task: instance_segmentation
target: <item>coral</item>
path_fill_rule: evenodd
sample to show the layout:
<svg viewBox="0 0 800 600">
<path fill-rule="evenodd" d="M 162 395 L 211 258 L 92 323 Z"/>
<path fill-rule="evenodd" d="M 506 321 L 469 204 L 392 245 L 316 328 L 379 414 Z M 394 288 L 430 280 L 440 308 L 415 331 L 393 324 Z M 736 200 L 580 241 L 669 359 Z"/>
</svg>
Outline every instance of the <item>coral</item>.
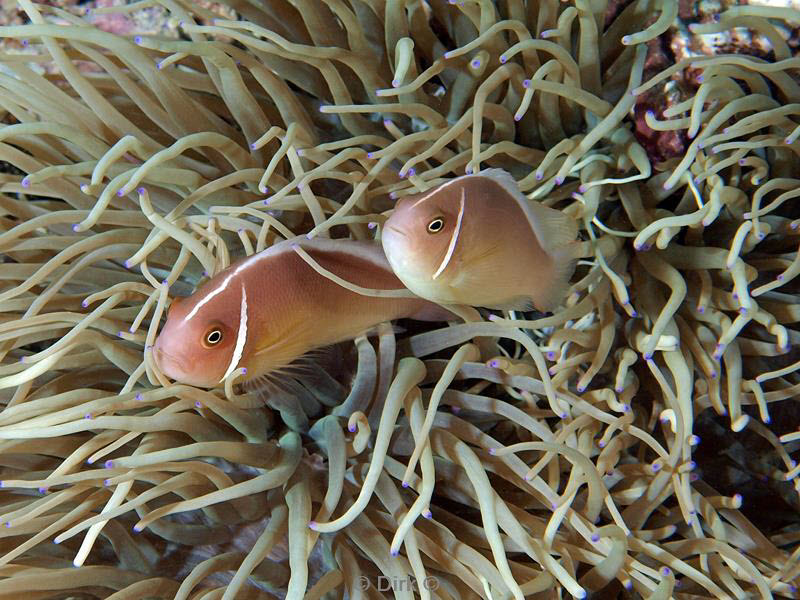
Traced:
<svg viewBox="0 0 800 600">
<path fill-rule="evenodd" d="M 420 598 L 558 598 L 565 594 L 660 598 L 799 597 L 800 552 L 797 408 L 798 380 L 798 153 L 800 90 L 792 39 L 800 13 L 790 8 L 727 5 L 717 18 L 676 22 L 687 3 L 668 0 L 604 1 L 284 0 L 214 3 L 161 0 L 94 8 L 47 6 L 19 0 L 19 11 L 0 31 L 0 257 L 0 523 L 0 596 L 40 598 L 291 598 L 412 596 L 412 581 Z M 395 199 L 488 167 L 505 168 L 528 196 L 576 217 L 592 254 L 580 263 L 566 302 L 551 315 L 464 311 L 464 323 L 386 326 L 315 358 L 317 365 L 258 404 L 229 377 L 223 389 L 207 390 L 171 383 L 154 366 L 151 349 L 165 309 L 232 261 L 295 235 L 374 238 Z M 675 31 L 687 36 L 728 35 L 737 41 L 699 56 L 693 43 L 663 43 Z M 780 494 L 783 510 L 755 493 L 764 479 Z M 757 52 L 738 51 L 747 36 L 759 39 Z M 152 10 L 168 15 L 166 26 L 151 22 Z"/>
</svg>

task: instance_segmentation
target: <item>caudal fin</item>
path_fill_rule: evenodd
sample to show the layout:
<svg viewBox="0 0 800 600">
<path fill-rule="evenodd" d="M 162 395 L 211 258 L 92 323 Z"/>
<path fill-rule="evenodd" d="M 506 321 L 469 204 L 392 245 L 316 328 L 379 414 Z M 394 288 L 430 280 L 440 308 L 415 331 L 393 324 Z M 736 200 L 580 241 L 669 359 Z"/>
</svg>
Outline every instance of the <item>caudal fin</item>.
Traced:
<svg viewBox="0 0 800 600">
<path fill-rule="evenodd" d="M 551 311 L 564 302 L 570 285 L 570 280 L 575 270 L 578 259 L 582 251 L 582 243 L 574 239 L 567 244 L 561 246 L 549 253 L 552 260 L 552 279 L 548 282 L 538 282 L 535 286 L 532 295 L 533 303 L 538 310 L 545 311 Z"/>
</svg>

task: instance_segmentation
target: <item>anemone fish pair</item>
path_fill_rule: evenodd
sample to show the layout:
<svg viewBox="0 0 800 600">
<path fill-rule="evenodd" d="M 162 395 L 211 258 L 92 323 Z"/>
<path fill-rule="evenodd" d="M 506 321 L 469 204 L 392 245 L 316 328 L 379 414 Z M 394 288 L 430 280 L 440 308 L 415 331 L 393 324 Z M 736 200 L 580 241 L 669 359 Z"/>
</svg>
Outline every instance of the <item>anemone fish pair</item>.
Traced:
<svg viewBox="0 0 800 600">
<path fill-rule="evenodd" d="M 237 262 L 201 285 L 191 297 L 174 300 L 154 347 L 155 362 L 164 374 L 182 383 L 205 387 L 216 387 L 237 369 L 246 368 L 246 380 L 286 367 L 310 350 L 357 337 L 380 323 L 394 319 L 447 320 L 453 317 L 446 305 L 471 305 L 491 308 L 551 310 L 562 301 L 576 263 L 577 231 L 574 221 L 561 212 L 526 199 L 511 176 L 498 168 L 476 174 L 458 177 L 424 193 L 401 199 L 385 224 L 382 235 L 383 250 L 375 243 L 323 238 L 287 240 Z M 345 287 L 317 271 L 295 251 L 298 245 L 322 268 L 359 287 L 382 290 L 406 287 L 418 297 L 366 296 Z"/>
</svg>

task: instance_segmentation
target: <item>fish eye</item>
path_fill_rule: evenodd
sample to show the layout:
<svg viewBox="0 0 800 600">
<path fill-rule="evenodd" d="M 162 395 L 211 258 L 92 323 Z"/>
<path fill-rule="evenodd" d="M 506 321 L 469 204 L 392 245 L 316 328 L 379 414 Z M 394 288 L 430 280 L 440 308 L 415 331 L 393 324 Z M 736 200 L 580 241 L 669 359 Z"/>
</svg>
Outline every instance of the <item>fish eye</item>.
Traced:
<svg viewBox="0 0 800 600">
<path fill-rule="evenodd" d="M 219 328 L 215 327 L 208 331 L 204 337 L 203 341 L 203 345 L 208 348 L 212 347 L 216 345 L 222 341 L 223 336 L 222 332 Z"/>
<path fill-rule="evenodd" d="M 444 227 L 444 217 L 437 217 L 427 224 L 427 232 L 434 234 L 440 232 Z"/>
</svg>

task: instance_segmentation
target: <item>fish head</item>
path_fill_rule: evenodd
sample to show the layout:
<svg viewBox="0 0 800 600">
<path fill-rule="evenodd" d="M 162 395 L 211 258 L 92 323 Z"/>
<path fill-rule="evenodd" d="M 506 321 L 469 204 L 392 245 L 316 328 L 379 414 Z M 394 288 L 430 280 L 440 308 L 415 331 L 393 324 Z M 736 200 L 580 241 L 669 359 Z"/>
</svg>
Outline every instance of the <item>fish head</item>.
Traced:
<svg viewBox="0 0 800 600">
<path fill-rule="evenodd" d="M 173 300 L 167 315 L 167 319 L 158 336 L 153 348 L 155 363 L 162 373 L 178 382 L 201 387 L 215 387 L 241 362 L 242 352 L 240 347 L 237 355 L 237 340 L 240 336 L 240 329 L 243 325 L 240 311 L 243 301 L 244 288 L 238 289 L 227 280 L 214 278 L 203 285 L 190 297 Z"/>
<path fill-rule="evenodd" d="M 452 243 L 458 232 L 463 216 L 463 200 L 465 189 L 463 182 L 454 179 L 453 184 L 445 184 L 430 192 L 401 199 L 396 205 L 393 212 L 385 224 L 382 234 L 382 244 L 387 258 L 397 276 L 408 286 L 408 280 L 424 281 L 428 282 L 434 279 L 445 258 L 456 249 Z"/>
</svg>

